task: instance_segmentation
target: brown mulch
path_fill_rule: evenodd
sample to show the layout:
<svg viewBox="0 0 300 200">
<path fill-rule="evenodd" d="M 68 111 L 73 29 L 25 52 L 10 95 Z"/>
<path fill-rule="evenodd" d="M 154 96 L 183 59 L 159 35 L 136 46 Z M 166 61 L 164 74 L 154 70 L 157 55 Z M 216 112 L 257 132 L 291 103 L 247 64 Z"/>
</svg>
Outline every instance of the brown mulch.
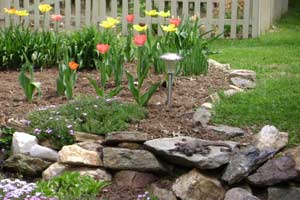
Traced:
<svg viewBox="0 0 300 200">
<path fill-rule="evenodd" d="M 209 71 L 207 75 L 188 77 L 177 77 L 173 89 L 173 104 L 172 108 L 168 108 L 165 104 L 167 93 L 167 89 L 162 85 L 152 98 L 147 108 L 149 112 L 148 118 L 136 123 L 130 125 L 129 130 L 137 130 L 147 132 L 152 138 L 182 136 L 190 136 L 204 139 L 217 140 L 226 139 L 223 136 L 209 132 L 192 122 L 192 118 L 194 110 L 205 102 L 209 94 L 229 87 L 225 74 L 220 71 L 214 70 Z M 58 97 L 56 93 L 56 79 L 58 74 L 57 69 L 53 68 L 35 72 L 36 81 L 42 82 L 42 91 L 43 95 L 40 99 L 36 98 L 32 103 L 26 101 L 22 90 L 18 82 L 19 71 L 0 71 L 0 125 L 1 123 L 1 116 L 6 119 L 13 118 L 23 119 L 31 111 L 39 107 L 47 105 L 57 105 L 66 103 L 68 101 L 63 97 Z M 145 191 L 141 189 L 133 190 L 129 188 L 122 188 L 111 185 L 105 190 L 101 199 L 116 200 L 131 200 L 136 199 L 137 195 Z M 90 85 L 87 79 L 90 76 L 98 79 L 98 74 L 96 70 L 88 71 L 84 70 L 78 72 L 78 78 L 75 90 L 75 95 L 85 95 L 96 96 L 94 90 Z M 117 96 L 122 100 L 128 102 L 133 102 L 133 99 L 127 87 L 127 82 L 125 78 L 123 84 L 125 89 Z M 149 86 L 149 82 L 164 81 L 164 75 L 153 75 L 152 72 L 145 84 Z M 129 64 L 126 68 L 131 71 L 135 66 Z"/>
</svg>

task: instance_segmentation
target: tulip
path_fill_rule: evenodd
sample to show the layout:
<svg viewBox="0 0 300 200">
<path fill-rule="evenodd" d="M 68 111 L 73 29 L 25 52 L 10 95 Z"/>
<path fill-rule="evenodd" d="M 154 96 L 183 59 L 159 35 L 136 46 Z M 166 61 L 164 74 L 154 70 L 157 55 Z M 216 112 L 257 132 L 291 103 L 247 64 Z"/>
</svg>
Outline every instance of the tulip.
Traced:
<svg viewBox="0 0 300 200">
<path fill-rule="evenodd" d="M 27 10 L 17 10 L 15 13 L 16 15 L 22 17 L 30 15 L 29 14 Z"/>
<path fill-rule="evenodd" d="M 170 20 L 170 24 L 174 24 L 177 28 L 180 24 L 181 22 L 181 19 L 179 18 L 173 18 L 171 19 Z"/>
<path fill-rule="evenodd" d="M 110 46 L 111 45 L 105 44 L 98 44 L 96 47 L 99 52 L 99 53 L 104 54 L 109 50 Z"/>
<path fill-rule="evenodd" d="M 161 11 L 157 14 L 160 16 L 166 18 L 170 16 L 171 15 L 170 11 L 164 12 L 165 11 Z"/>
<path fill-rule="evenodd" d="M 69 68 L 72 70 L 75 70 L 73 71 L 77 70 L 78 66 L 79 68 L 79 64 L 73 61 L 72 61 L 67 64 L 69 64 Z"/>
<path fill-rule="evenodd" d="M 167 26 L 162 26 L 164 25 L 161 26 L 163 30 L 163 31 L 168 32 L 173 32 L 177 31 L 177 27 L 173 24 L 171 24 Z"/>
<path fill-rule="evenodd" d="M 12 7 L 12 8 L 9 9 L 5 8 L 4 7 L 4 12 L 11 15 L 15 14 L 17 10 L 16 9 Z"/>
<path fill-rule="evenodd" d="M 147 40 L 147 36 L 144 34 L 140 35 L 136 35 L 134 38 L 133 42 L 134 42 L 136 46 L 140 47 L 144 45 Z"/>
<path fill-rule="evenodd" d="M 57 22 L 62 20 L 63 16 L 59 14 L 57 15 L 51 15 L 51 18 L 52 20 Z"/>
<path fill-rule="evenodd" d="M 116 25 L 120 23 L 121 22 L 117 19 L 111 17 L 107 17 L 107 20 L 105 20 Z"/>
<path fill-rule="evenodd" d="M 148 30 L 147 29 L 147 25 L 142 26 L 140 25 L 133 25 L 133 27 L 136 31 L 141 32 Z"/>
<path fill-rule="evenodd" d="M 45 13 L 50 11 L 51 9 L 52 11 L 52 6 L 48 4 L 40 4 L 39 7 L 40 12 Z"/>
<path fill-rule="evenodd" d="M 99 24 L 100 26 L 105 28 L 108 29 L 114 28 L 116 24 L 111 21 L 103 20 L 105 21 L 103 21 Z"/>
<path fill-rule="evenodd" d="M 133 23 L 134 19 L 135 18 L 133 14 L 129 14 L 131 15 L 127 15 L 126 18 L 127 22 L 129 23 Z"/>
<path fill-rule="evenodd" d="M 149 16 L 153 17 L 158 15 L 158 12 L 155 10 L 151 10 L 149 11 L 145 11 L 145 14 Z"/>
</svg>

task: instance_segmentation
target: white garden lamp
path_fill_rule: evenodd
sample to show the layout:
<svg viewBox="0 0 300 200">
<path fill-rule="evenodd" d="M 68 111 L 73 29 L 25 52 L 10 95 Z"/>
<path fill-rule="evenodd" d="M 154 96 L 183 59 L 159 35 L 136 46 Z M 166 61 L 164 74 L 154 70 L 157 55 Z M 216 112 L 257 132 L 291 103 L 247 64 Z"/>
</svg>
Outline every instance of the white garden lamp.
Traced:
<svg viewBox="0 0 300 200">
<path fill-rule="evenodd" d="M 165 62 L 166 66 L 166 71 L 168 75 L 168 87 L 167 104 L 170 108 L 172 104 L 172 89 L 173 77 L 176 71 L 176 63 L 183 59 L 182 58 L 180 55 L 179 55 L 175 53 L 166 53 L 159 57 Z"/>
</svg>

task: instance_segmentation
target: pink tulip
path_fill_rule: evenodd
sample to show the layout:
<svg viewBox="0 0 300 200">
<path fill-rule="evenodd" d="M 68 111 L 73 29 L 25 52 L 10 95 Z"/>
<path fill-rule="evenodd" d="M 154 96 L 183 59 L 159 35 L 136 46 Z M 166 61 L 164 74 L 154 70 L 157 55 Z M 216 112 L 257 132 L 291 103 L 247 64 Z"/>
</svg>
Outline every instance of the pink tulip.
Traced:
<svg viewBox="0 0 300 200">
<path fill-rule="evenodd" d="M 51 15 L 51 18 L 52 20 L 57 22 L 62 20 L 63 16 L 58 14 L 59 15 Z"/>
</svg>

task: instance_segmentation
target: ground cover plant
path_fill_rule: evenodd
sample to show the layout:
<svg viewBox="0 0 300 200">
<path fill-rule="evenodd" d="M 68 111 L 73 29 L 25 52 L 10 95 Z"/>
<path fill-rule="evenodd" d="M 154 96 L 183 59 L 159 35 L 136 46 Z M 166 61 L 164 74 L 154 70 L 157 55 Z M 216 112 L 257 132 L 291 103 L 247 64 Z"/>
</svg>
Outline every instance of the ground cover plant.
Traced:
<svg viewBox="0 0 300 200">
<path fill-rule="evenodd" d="M 300 71 L 300 61 L 299 57 L 300 45 L 300 40 L 299 35 L 300 25 L 299 20 L 300 14 L 298 10 L 291 8 L 290 12 L 285 16 L 274 26 L 273 30 L 257 39 L 241 40 L 220 40 L 213 44 L 213 48 L 220 50 L 220 54 L 212 56 L 213 58 L 221 62 L 230 63 L 232 67 L 239 69 L 249 69 L 257 72 L 258 80 L 257 89 L 228 98 L 223 97 L 221 103 L 216 105 L 215 109 L 216 113 L 214 120 L 215 122 L 238 126 L 251 126 L 256 133 L 264 124 L 271 124 L 276 126 L 280 130 L 290 132 L 290 143 L 300 143 L 299 133 L 300 115 L 299 108 L 300 91 L 299 93 L 300 81 L 299 75 Z"/>
<path fill-rule="evenodd" d="M 100 193 L 102 189 L 110 184 L 109 182 L 101 181 L 96 181 L 89 176 L 83 176 L 78 173 L 74 172 L 67 172 L 63 174 L 52 179 L 48 181 L 41 181 L 37 182 L 37 186 L 36 191 L 41 193 L 48 197 L 51 197 L 60 200 L 92 200 L 96 199 L 96 196 Z"/>
<path fill-rule="evenodd" d="M 110 132 L 124 130 L 128 127 L 128 123 L 145 118 L 147 113 L 145 109 L 133 104 L 122 103 L 113 100 L 109 101 L 99 98 L 92 98 L 84 97 L 77 100 L 61 106 L 59 107 L 50 106 L 41 108 L 40 109 L 29 114 L 28 118 L 33 135 L 34 134 L 42 141 L 47 139 L 59 149 L 65 145 L 73 144 L 75 142 L 74 137 L 74 131 L 86 132 L 94 134 L 103 135 Z"/>
</svg>

